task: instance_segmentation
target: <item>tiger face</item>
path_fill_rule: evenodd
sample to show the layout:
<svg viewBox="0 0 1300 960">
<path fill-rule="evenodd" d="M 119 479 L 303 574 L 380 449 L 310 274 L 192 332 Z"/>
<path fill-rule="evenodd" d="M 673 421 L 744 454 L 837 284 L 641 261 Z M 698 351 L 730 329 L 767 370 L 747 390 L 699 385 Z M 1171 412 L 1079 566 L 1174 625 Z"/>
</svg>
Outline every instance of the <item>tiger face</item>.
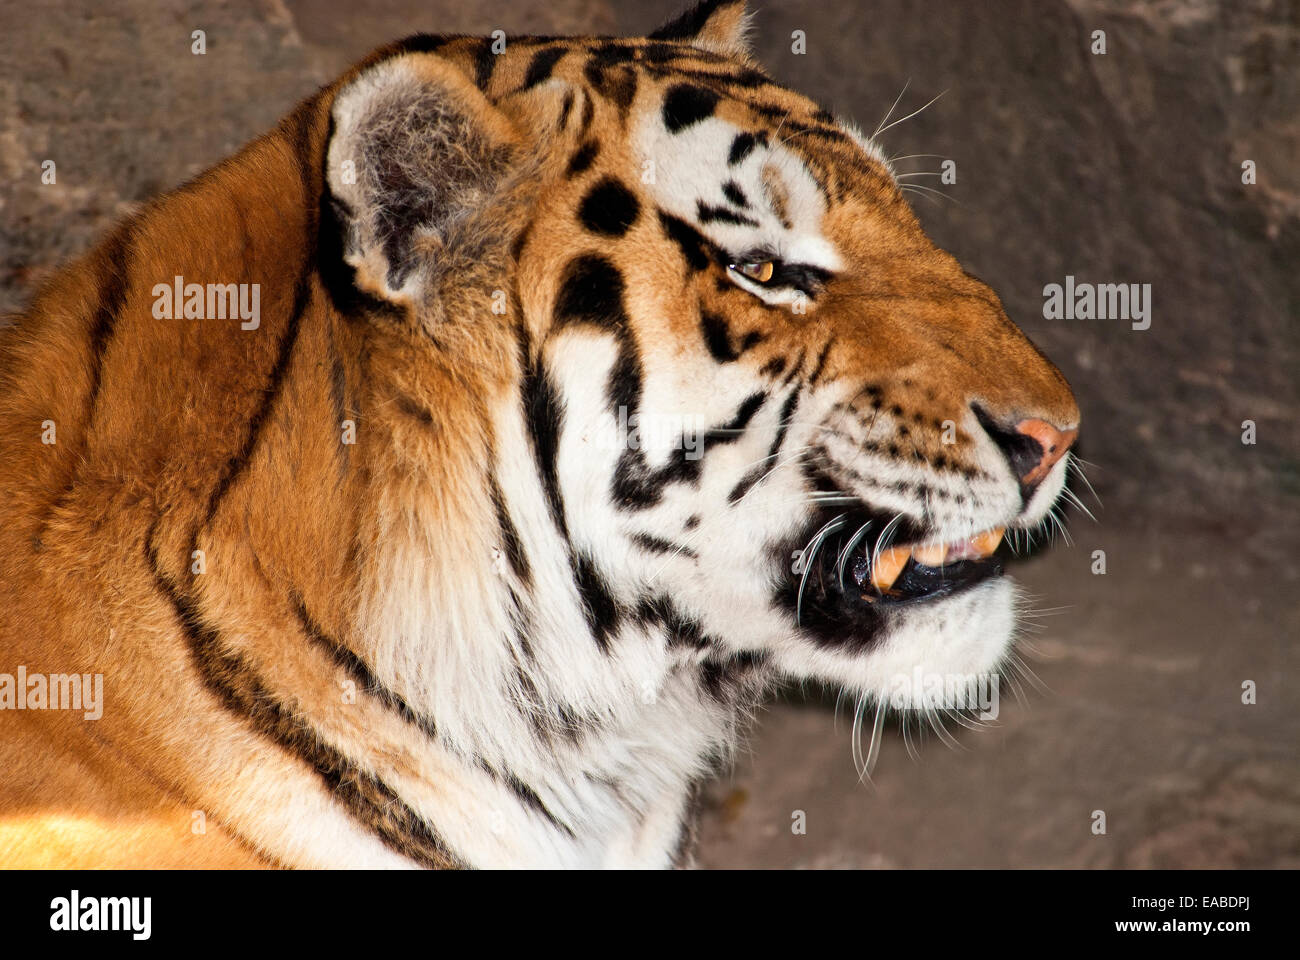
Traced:
<svg viewBox="0 0 1300 960">
<path fill-rule="evenodd" d="M 123 225 L 0 334 L 0 423 L 58 426 L 60 443 L 43 446 L 36 428 L 15 435 L 0 472 L 0 652 L 6 662 L 104 673 L 113 705 L 93 729 L 53 713 L 1 742 L 17 772 L 0 785 L 0 849 L 26 849 L 33 862 L 219 864 L 231 848 L 263 863 L 309 866 L 666 866 L 689 858 L 690 797 L 734 746 L 747 711 L 773 682 L 817 680 L 878 700 L 917 670 L 947 675 L 995 671 L 1013 641 L 1015 593 L 993 554 L 1006 529 L 1039 525 L 1060 493 L 1080 413 L 1062 376 L 1008 320 L 996 296 L 926 238 L 876 145 L 802 96 L 773 84 L 743 50 L 744 4 L 714 0 L 645 39 L 414 37 L 382 49 L 298 107 L 276 130 Z M 153 298 L 183 284 L 256 284 L 262 313 L 251 326 L 197 309 L 162 319 Z M 184 841 L 196 805 L 228 834 L 229 846 Z M 67 850 L 69 811 L 85 815 L 78 849 Z"/>
<path fill-rule="evenodd" d="M 549 555 L 571 569 L 570 601 L 583 611 L 593 650 L 616 659 L 632 635 L 668 630 L 667 672 L 698 668 L 711 691 L 756 689 L 773 677 L 813 679 L 878 697 L 911 672 L 972 675 L 993 671 L 1007 652 L 1015 630 L 1015 591 L 993 556 L 1005 530 L 1038 526 L 1060 493 L 1080 414 L 1062 374 L 1009 321 L 996 295 L 925 236 L 876 144 L 804 97 L 775 85 L 748 60 L 740 43 L 741 4 L 709 4 L 645 41 L 521 41 L 484 65 L 477 40 L 439 48 L 439 55 L 464 64 L 519 133 L 542 181 L 515 245 L 511 305 L 520 322 L 527 467 L 543 478 L 545 531 L 523 553 Z M 354 108 L 344 93 L 336 120 Z M 401 296 L 380 280 L 381 295 Z"/>
</svg>

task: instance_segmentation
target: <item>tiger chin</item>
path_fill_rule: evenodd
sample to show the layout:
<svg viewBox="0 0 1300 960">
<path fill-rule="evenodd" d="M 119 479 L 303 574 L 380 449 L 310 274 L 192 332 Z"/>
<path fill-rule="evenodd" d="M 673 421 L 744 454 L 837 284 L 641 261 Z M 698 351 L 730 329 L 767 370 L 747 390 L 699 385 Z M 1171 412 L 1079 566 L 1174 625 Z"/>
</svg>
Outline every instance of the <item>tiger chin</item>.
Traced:
<svg viewBox="0 0 1300 960">
<path fill-rule="evenodd" d="M 1060 492 L 1080 415 L 1066 381 L 1007 318 L 995 294 L 925 236 L 879 148 L 850 124 L 771 80 L 746 52 L 743 3 L 706 2 L 645 39 L 512 37 L 498 54 L 489 39 L 419 35 L 378 50 L 233 157 L 145 207 L 48 283 L 0 336 L 0 674 L 103 675 L 100 719 L 0 686 L 0 863 L 7 866 L 662 867 L 691 862 L 692 796 L 727 757 L 758 698 L 780 681 L 819 681 L 873 699 L 916 670 L 948 675 L 996 671 L 1013 642 L 1015 594 L 995 554 L 1005 531 L 1039 525 Z"/>
</svg>

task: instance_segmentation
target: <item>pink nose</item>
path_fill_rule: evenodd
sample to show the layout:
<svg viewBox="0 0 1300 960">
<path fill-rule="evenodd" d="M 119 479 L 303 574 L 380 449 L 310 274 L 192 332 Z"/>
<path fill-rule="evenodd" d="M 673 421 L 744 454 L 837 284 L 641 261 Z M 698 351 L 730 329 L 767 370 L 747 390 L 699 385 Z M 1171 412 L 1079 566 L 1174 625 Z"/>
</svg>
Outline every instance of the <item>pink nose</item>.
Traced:
<svg viewBox="0 0 1300 960">
<path fill-rule="evenodd" d="M 1064 455 L 1077 437 L 1077 428 L 1065 431 L 1061 431 L 1042 419 L 1026 419 L 1016 425 L 1017 432 L 1033 440 L 1041 450 L 1041 454 L 1036 463 L 1031 460 L 1025 463 L 1030 469 L 1021 475 L 1021 482 L 1026 485 L 1033 485 L 1042 480 L 1050 470 Z"/>
</svg>

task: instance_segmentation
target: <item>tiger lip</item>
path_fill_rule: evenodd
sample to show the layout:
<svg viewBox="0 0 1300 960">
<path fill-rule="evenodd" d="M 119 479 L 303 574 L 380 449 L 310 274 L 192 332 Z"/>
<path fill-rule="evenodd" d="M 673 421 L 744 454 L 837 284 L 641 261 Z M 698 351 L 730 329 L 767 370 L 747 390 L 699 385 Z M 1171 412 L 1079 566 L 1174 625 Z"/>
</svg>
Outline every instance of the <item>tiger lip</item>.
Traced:
<svg viewBox="0 0 1300 960">
<path fill-rule="evenodd" d="M 949 543 L 902 545 L 882 550 L 874 560 L 871 570 L 871 584 L 883 594 L 894 585 L 910 558 L 922 566 L 937 567 L 966 560 L 980 560 L 992 555 L 999 545 L 1005 532 L 1005 527 L 998 527 L 977 534 L 964 540 Z"/>
</svg>

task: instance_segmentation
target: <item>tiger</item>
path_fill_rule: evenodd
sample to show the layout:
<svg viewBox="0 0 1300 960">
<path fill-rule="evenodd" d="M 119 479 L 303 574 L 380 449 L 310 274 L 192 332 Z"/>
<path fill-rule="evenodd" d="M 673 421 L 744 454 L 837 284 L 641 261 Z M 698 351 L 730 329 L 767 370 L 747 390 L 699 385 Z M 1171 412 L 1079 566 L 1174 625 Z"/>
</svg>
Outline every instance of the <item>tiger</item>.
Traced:
<svg viewBox="0 0 1300 960">
<path fill-rule="evenodd" d="M 1007 532 L 1040 528 L 1062 492 L 1081 415 L 1066 379 L 1011 321 L 995 293 L 926 236 L 878 142 L 764 72 L 748 49 L 749 14 L 740 0 L 706 0 L 645 38 L 416 35 L 376 50 L 233 156 L 126 217 L 90 252 L 55 274 L 0 334 L 0 675 L 0 863 L 7 867 L 366 868 L 664 868 L 695 865 L 701 792 L 732 759 L 762 699 L 788 683 L 819 684 L 878 702 L 898 675 L 994 673 L 1014 654 L 1018 588 L 1001 570 Z M 98 718 L 60 702 L 33 677 L 103 678 Z"/>
</svg>

